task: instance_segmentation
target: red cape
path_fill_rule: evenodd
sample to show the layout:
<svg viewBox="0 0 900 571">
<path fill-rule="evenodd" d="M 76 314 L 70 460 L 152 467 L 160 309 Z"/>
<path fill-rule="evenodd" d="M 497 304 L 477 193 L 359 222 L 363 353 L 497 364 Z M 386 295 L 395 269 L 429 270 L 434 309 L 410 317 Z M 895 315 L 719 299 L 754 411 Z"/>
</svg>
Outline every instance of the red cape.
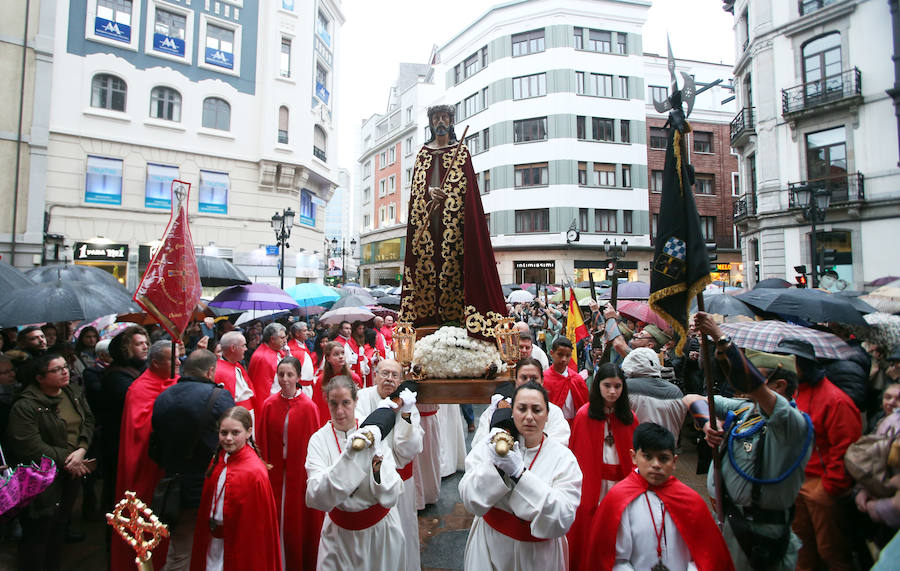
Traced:
<svg viewBox="0 0 900 571">
<path fill-rule="evenodd" d="M 378 330 L 384 338 L 387 347 L 391 347 L 393 336 L 393 328 L 385 325 Z"/>
<path fill-rule="evenodd" d="M 272 387 L 275 381 L 278 360 L 284 356 L 284 352 L 272 350 L 267 344 L 261 343 L 257 348 L 251 357 L 249 368 L 250 379 L 248 380 L 254 393 L 257 405 L 261 406 L 272 392 Z"/>
<path fill-rule="evenodd" d="M 620 480 L 634 469 L 629 451 L 632 446 L 634 430 L 639 422 L 632 412 L 633 420 L 631 425 L 625 425 L 613 415 L 609 419 L 619 463 L 617 471 L 603 463 L 603 441 L 607 434 L 606 422 L 590 418 L 588 414 L 589 404 L 585 404 L 578 411 L 573 421 L 569 447 L 576 458 L 583 475 L 581 502 L 576 512 L 575 520 L 567 535 L 570 553 L 581 554 L 590 542 L 589 534 L 593 517 L 598 507 L 603 480 Z M 576 556 L 570 561 L 571 571 L 580 569 L 580 559 Z"/>
<path fill-rule="evenodd" d="M 601 503 L 594 516 L 588 541 L 588 546 L 581 563 L 583 569 L 611 570 L 615 563 L 615 551 L 616 539 L 622 515 L 626 507 L 639 496 L 650 489 L 664 502 L 667 512 L 672 518 L 680 535 L 685 542 L 699 571 L 734 571 L 733 563 L 724 540 L 704 500 L 694 491 L 673 476 L 661 485 L 650 488 L 649 484 L 637 471 L 632 471 L 626 478 L 614 486 Z"/>
<path fill-rule="evenodd" d="M 284 542 L 286 569 L 315 569 L 317 553 L 324 513 L 307 507 L 305 501 L 307 475 L 305 464 L 309 439 L 321 427 L 318 408 L 306 395 L 301 392 L 292 399 L 286 399 L 280 393 L 270 396 L 263 405 L 257 421 L 257 440 L 261 455 L 272 467 L 268 473 L 281 523 Z M 283 440 L 286 415 L 288 417 L 287 459 L 283 451 Z M 282 506 L 282 489 L 284 489 L 284 502 Z"/>
<path fill-rule="evenodd" d="M 347 363 L 349 369 L 363 381 L 368 381 L 368 376 L 364 377 L 362 373 L 361 360 L 359 358 L 355 364 Z M 358 356 L 360 352 L 360 346 L 356 340 L 351 337 L 345 344 L 345 347 L 350 347 L 348 348 Z M 365 346 L 363 346 L 363 351 L 364 357 L 369 363 L 368 355 L 365 350 Z M 362 388 L 370 385 L 359 382 L 357 384 Z M 370 365 L 370 376 L 372 373 Z"/>
<path fill-rule="evenodd" d="M 126 395 L 123 411 L 120 436 L 115 501 L 123 498 L 126 490 L 134 491 L 139 499 L 148 504 L 152 501 L 154 489 L 164 474 L 162 469 L 150 459 L 147 451 L 150 437 L 153 406 L 156 398 L 162 391 L 176 383 L 176 379 L 161 378 L 147 368 L 131 385 Z M 135 567 L 135 551 L 123 541 L 119 535 L 114 533 L 111 546 L 110 563 L 112 571 L 132 571 Z M 164 542 L 154 550 L 152 561 L 155 569 L 160 569 L 165 563 L 168 543 Z"/>
<path fill-rule="evenodd" d="M 224 571 L 281 571 L 278 520 L 273 494 L 266 467 L 248 443 L 237 452 L 230 456 L 226 466 L 223 454 L 215 466 L 211 475 L 206 478 L 195 527 L 190 571 L 204 571 L 206 567 L 206 557 L 211 538 L 209 519 L 214 494 L 221 471 L 227 466 L 224 493 L 223 517 L 224 525 Z"/>
<path fill-rule="evenodd" d="M 319 427 L 323 426 L 327 421 L 331 419 L 330 412 L 322 390 L 323 388 L 323 382 L 324 371 L 320 371 L 313 386 L 313 393 L 312 400 L 319 411 Z M 351 370 L 352 379 L 361 389 L 362 381 L 359 375 Z"/>
<path fill-rule="evenodd" d="M 250 403 L 242 402 L 237 402 L 236 387 L 236 378 L 235 369 L 240 369 L 244 379 L 252 391 L 254 390 L 253 384 L 250 376 L 244 367 L 239 363 L 231 363 L 223 359 L 218 359 L 215 375 L 215 383 L 224 385 L 224 388 L 229 391 L 236 404 L 252 410 L 258 409 L 262 402 L 257 402 L 254 394 Z M 251 405 L 248 408 L 247 404 Z"/>
<path fill-rule="evenodd" d="M 567 396 L 571 391 L 574 409 L 577 411 L 589 400 L 589 394 L 587 386 L 582 376 L 570 368 L 566 377 L 556 372 L 552 366 L 545 370 L 543 374 L 544 386 L 547 390 L 551 402 L 563 409 Z M 571 427 L 572 422 L 571 419 L 569 422 Z"/>
<path fill-rule="evenodd" d="M 301 365 L 303 360 L 300 356 L 301 353 L 309 354 L 308 348 L 304 344 L 300 344 L 296 339 L 291 339 L 287 344 L 292 356 L 297 358 L 301 361 Z"/>
</svg>

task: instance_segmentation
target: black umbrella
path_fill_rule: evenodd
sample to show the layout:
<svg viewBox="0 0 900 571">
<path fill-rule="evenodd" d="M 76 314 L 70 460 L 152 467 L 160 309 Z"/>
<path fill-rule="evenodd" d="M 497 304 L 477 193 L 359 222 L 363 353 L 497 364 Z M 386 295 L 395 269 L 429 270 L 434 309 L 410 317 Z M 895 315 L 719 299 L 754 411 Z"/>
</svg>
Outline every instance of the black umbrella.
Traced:
<svg viewBox="0 0 900 571">
<path fill-rule="evenodd" d="M 791 287 L 792 284 L 785 280 L 780 278 L 768 278 L 759 282 L 754 286 L 753 290 L 760 289 L 785 289 Z"/>
<path fill-rule="evenodd" d="M 361 307 L 371 305 L 375 305 L 379 303 L 374 297 L 369 294 L 358 293 L 356 294 L 350 295 L 337 300 L 331 308 L 332 310 L 344 307 Z"/>
<path fill-rule="evenodd" d="M 16 268 L 0 260 L 0 297 L 4 297 L 14 290 L 29 286 L 36 284 L 22 272 Z"/>
<path fill-rule="evenodd" d="M 725 294 L 704 294 L 705 308 L 706 312 L 713 314 L 718 314 L 724 316 L 730 316 L 743 315 L 751 318 L 755 316 L 753 310 L 746 304 L 734 296 Z M 692 308 L 692 312 L 697 312 L 696 299 Z"/>
<path fill-rule="evenodd" d="M 50 283 L 40 283 L 14 291 L 0 302 L 0 328 L 37 323 L 61 321 L 92 320 L 100 316 L 117 313 L 130 313 L 143 311 L 140 307 L 132 301 L 130 294 L 118 283 L 118 289 L 110 286 L 102 286 L 73 280 Z"/>
<path fill-rule="evenodd" d="M 201 281 L 201 285 L 205 287 L 224 287 L 238 285 L 246 285 L 252 283 L 250 279 L 238 268 L 226 259 L 212 256 L 198 255 L 196 258 L 198 271 Z"/>
<path fill-rule="evenodd" d="M 395 295 L 388 295 L 378 299 L 379 305 L 386 306 L 399 306 L 401 302 L 400 297 Z"/>
<path fill-rule="evenodd" d="M 502 284 L 501 287 L 503 294 L 504 298 L 508 296 L 511 292 L 523 288 L 518 284 Z"/>
<path fill-rule="evenodd" d="M 847 324 L 866 325 L 865 321 L 858 310 L 850 303 L 850 298 L 831 294 L 826 292 L 814 289 L 753 289 L 733 297 L 766 312 L 774 313 L 815 323 L 826 322 L 835 322 Z"/>
<path fill-rule="evenodd" d="M 864 314 L 874 313 L 878 310 L 858 297 L 865 294 L 865 292 L 852 290 L 845 290 L 832 295 L 839 295 L 847 298 L 852 306 L 857 310 Z"/>
<path fill-rule="evenodd" d="M 378 298 L 384 297 L 388 295 L 384 290 L 377 289 L 373 289 L 369 291 L 371 292 L 370 293 L 373 297 Z"/>
<path fill-rule="evenodd" d="M 102 284 L 121 287 L 122 283 L 112 274 L 98 267 L 83 265 L 49 265 L 30 269 L 25 273 L 31 280 L 37 283 L 54 283 L 58 281 L 77 281 L 92 285 L 98 285 Z"/>
</svg>

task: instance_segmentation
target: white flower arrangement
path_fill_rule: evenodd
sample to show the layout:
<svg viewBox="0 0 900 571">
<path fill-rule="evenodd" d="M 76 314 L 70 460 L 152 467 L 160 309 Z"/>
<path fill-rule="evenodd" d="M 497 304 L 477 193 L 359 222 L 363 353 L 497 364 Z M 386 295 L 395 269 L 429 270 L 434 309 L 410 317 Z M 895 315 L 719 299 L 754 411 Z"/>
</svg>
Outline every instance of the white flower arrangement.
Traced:
<svg viewBox="0 0 900 571">
<path fill-rule="evenodd" d="M 446 326 L 440 328 L 434 333 L 424 337 L 416 342 L 414 352 L 414 362 L 422 367 L 424 374 L 431 378 L 480 378 L 484 376 L 487 368 L 493 363 L 497 365 L 499 372 L 507 369 L 495 344 L 468 337 L 466 330 L 458 327 Z"/>
</svg>

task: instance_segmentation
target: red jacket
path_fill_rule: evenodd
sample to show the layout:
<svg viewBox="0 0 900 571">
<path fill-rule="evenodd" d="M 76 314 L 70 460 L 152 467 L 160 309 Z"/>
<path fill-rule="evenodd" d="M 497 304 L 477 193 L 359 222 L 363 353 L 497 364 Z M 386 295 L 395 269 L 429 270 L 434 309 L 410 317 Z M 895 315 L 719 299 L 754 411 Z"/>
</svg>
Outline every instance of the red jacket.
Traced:
<svg viewBox="0 0 900 571">
<path fill-rule="evenodd" d="M 805 470 L 806 476 L 822 478 L 824 488 L 831 496 L 839 495 L 850 488 L 853 482 L 844 467 L 843 458 L 848 446 L 860 438 L 862 432 L 860 413 L 849 396 L 834 385 L 825 377 L 822 381 L 813 386 L 807 383 L 800 383 L 795 399 L 798 409 L 810 415 L 815 430 L 815 446 Z"/>
</svg>

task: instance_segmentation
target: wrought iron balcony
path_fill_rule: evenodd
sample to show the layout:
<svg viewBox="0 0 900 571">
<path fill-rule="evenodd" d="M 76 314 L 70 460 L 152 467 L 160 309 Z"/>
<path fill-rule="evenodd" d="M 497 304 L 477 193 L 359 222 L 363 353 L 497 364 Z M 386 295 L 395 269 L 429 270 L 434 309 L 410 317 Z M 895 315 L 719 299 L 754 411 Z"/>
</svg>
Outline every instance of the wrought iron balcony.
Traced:
<svg viewBox="0 0 900 571">
<path fill-rule="evenodd" d="M 801 16 L 809 14 L 837 1 L 838 0 L 799 0 L 799 12 Z"/>
<path fill-rule="evenodd" d="M 736 146 L 740 140 L 741 143 L 746 140 L 745 137 L 751 134 L 755 133 L 755 123 L 754 108 L 750 107 L 741 109 L 730 123 L 730 139 L 732 146 Z"/>
<path fill-rule="evenodd" d="M 789 208 L 801 207 L 796 202 L 794 190 L 799 187 L 809 185 L 813 191 L 822 188 L 826 189 L 831 192 L 830 205 L 835 206 L 843 203 L 865 201 L 864 186 L 864 175 L 861 172 L 837 175 L 788 184 L 789 196 Z"/>
<path fill-rule="evenodd" d="M 824 111 L 835 105 L 848 105 L 857 99 L 861 99 L 861 73 L 856 67 L 831 76 L 782 90 L 783 115 L 787 118 L 792 118 L 806 113 Z"/>
<path fill-rule="evenodd" d="M 754 194 L 733 202 L 733 219 L 735 223 L 751 216 L 755 216 L 756 212 L 756 196 Z"/>
<path fill-rule="evenodd" d="M 325 150 L 322 149 L 314 145 L 313 148 L 313 155 L 317 158 L 324 162 L 327 162 L 327 156 Z"/>
</svg>

